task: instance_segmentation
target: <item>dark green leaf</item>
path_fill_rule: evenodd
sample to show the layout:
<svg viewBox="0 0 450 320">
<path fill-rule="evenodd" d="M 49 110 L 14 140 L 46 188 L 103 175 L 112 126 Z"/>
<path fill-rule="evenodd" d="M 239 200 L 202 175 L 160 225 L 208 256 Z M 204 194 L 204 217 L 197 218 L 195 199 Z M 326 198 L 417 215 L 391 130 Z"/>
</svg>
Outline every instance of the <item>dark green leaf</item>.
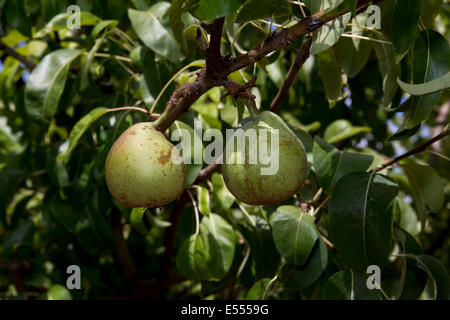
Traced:
<svg viewBox="0 0 450 320">
<path fill-rule="evenodd" d="M 351 18 L 351 13 L 348 13 L 336 19 L 335 19 L 322 26 L 319 30 L 315 31 L 310 51 L 311 55 L 316 55 L 332 47 L 339 40 Z"/>
<path fill-rule="evenodd" d="M 280 279 L 283 283 L 285 287 L 291 290 L 301 290 L 306 288 L 316 281 L 325 269 L 328 262 L 328 252 L 325 244 L 322 239 L 318 239 L 315 244 L 313 249 L 306 263 L 300 267 L 296 267 L 290 264 L 284 266 L 281 272 Z"/>
<path fill-rule="evenodd" d="M 337 249 L 346 264 L 355 270 L 364 271 L 370 264 L 384 265 L 391 250 L 392 242 L 392 203 L 398 192 L 398 185 L 389 178 L 378 174 L 355 172 L 342 177 L 336 184 L 332 192 L 330 202 L 330 236 Z"/>
<path fill-rule="evenodd" d="M 371 165 L 373 161 L 373 156 L 346 152 L 341 151 L 329 144 L 319 137 L 315 136 L 313 155 L 315 172 L 319 183 L 326 191 L 331 191 L 337 181 L 346 174 L 357 171 L 366 171 Z"/>
<path fill-rule="evenodd" d="M 413 69 L 412 79 L 414 84 L 421 84 L 435 80 L 447 74 L 450 70 L 450 45 L 444 37 L 436 31 L 430 30 L 425 30 L 420 33 L 415 42 L 412 52 L 412 71 Z M 442 94 L 441 92 L 438 92 L 423 96 L 416 96 L 412 97 L 412 108 L 409 113 L 408 117 L 409 119 L 407 128 L 412 128 L 422 123 L 429 115 L 432 111 L 434 107 L 438 102 Z"/>
<path fill-rule="evenodd" d="M 243 1 L 244 0 L 201 0 L 198 6 L 193 13 L 198 19 L 203 20 L 213 20 L 225 16 L 234 12 L 239 8 Z"/>
<path fill-rule="evenodd" d="M 292 9 L 290 3 L 286 0 L 247 0 L 240 10 L 238 15 L 236 19 L 236 23 L 241 23 L 253 20 L 261 19 L 274 16 L 274 17 L 281 16 L 288 16 L 292 14 Z"/>
<path fill-rule="evenodd" d="M 432 81 L 421 84 L 409 84 L 402 81 L 398 78 L 398 83 L 402 89 L 409 94 L 415 96 L 419 96 L 437 92 L 446 89 L 450 88 L 450 72 L 445 75 L 439 78 Z"/>
<path fill-rule="evenodd" d="M 417 30 L 421 10 L 422 0 L 397 0 L 394 11 L 394 15 L 392 21 L 392 37 L 395 53 L 396 63 L 399 63 L 408 52 L 414 40 Z"/>
<path fill-rule="evenodd" d="M 75 149 L 79 140 L 92 123 L 96 121 L 100 117 L 108 112 L 108 109 L 100 107 L 92 110 L 86 115 L 77 122 L 73 128 L 70 134 L 69 139 L 69 146 L 66 152 L 58 157 L 63 160 L 64 164 L 66 164 L 70 161 L 72 151 Z"/>
<path fill-rule="evenodd" d="M 333 50 L 330 49 L 317 55 L 317 62 L 320 75 L 323 85 L 325 93 L 331 107 L 335 107 L 336 103 L 344 99 L 346 96 L 343 89 L 343 85 L 345 81 L 342 71 L 336 56 Z"/>
<path fill-rule="evenodd" d="M 379 290 L 369 290 L 366 283 L 368 278 L 363 274 L 350 270 L 346 270 L 344 271 L 340 271 L 332 275 L 327 282 L 324 289 L 323 298 L 327 300 L 381 300 Z"/>
</svg>

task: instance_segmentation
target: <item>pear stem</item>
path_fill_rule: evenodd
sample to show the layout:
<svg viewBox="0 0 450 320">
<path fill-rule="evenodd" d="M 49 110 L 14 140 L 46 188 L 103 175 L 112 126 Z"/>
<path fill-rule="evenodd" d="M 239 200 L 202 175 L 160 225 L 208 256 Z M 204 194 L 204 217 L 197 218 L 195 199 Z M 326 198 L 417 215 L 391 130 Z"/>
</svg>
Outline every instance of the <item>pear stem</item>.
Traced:
<svg viewBox="0 0 450 320">
<path fill-rule="evenodd" d="M 256 118 L 259 114 L 260 113 L 257 107 L 254 99 L 247 99 L 246 98 L 245 103 L 250 114 L 252 118 L 252 119 L 256 119 Z"/>
</svg>

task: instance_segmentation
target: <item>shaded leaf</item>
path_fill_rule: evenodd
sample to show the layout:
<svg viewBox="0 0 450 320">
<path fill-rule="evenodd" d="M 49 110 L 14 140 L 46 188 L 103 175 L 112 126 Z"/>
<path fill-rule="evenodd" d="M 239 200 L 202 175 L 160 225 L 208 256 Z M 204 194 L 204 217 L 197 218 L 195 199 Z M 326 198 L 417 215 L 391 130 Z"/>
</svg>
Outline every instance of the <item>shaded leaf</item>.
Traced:
<svg viewBox="0 0 450 320">
<path fill-rule="evenodd" d="M 185 54 L 187 51 L 187 44 L 186 40 L 184 36 L 184 23 L 182 19 L 183 12 L 182 7 L 185 0 L 174 0 L 171 5 L 168 11 L 169 21 L 170 26 L 174 36 L 179 45 L 180 45 L 181 53 Z"/>
<path fill-rule="evenodd" d="M 340 271 L 332 275 L 328 280 L 324 289 L 323 298 L 327 300 L 381 300 L 379 290 L 369 290 L 366 283 L 368 278 L 364 274 L 356 272 L 352 270 L 346 270 L 344 271 Z"/>
<path fill-rule="evenodd" d="M 412 79 L 414 84 L 419 84 L 429 82 L 437 79 L 447 74 L 450 70 L 450 46 L 446 39 L 440 34 L 433 30 L 424 30 L 419 35 L 414 43 L 412 54 Z M 422 96 L 412 96 L 412 107 L 408 115 L 408 121 L 407 128 L 412 128 L 422 123 L 430 114 L 442 95 L 442 91 Z"/>
<path fill-rule="evenodd" d="M 330 105 L 330 107 L 334 107 L 336 103 L 344 99 L 346 96 L 343 89 L 343 85 L 346 81 L 345 76 L 343 75 L 336 56 L 333 50 L 330 49 L 317 55 L 317 61 L 319 72 L 324 88 L 325 93 Z"/>
<path fill-rule="evenodd" d="M 247 294 L 247 300 L 260 300 L 262 299 L 271 279 L 269 278 L 263 278 L 255 283 L 250 289 Z"/>
<path fill-rule="evenodd" d="M 317 180 L 324 190 L 331 191 L 338 180 L 345 175 L 357 171 L 365 172 L 370 167 L 374 159 L 372 156 L 354 153 L 343 152 L 329 144 L 316 135 L 314 142 L 313 156 L 315 172 L 316 172 Z"/>
<path fill-rule="evenodd" d="M 282 270 L 280 276 L 280 281 L 282 281 L 285 287 L 291 290 L 301 290 L 306 288 L 315 282 L 326 268 L 328 261 L 328 252 L 325 244 L 322 239 L 319 238 L 316 242 L 312 251 L 306 263 L 300 267 L 296 267 L 290 264 L 285 265 Z"/>
<path fill-rule="evenodd" d="M 290 3 L 286 0 L 247 0 L 242 7 L 239 12 L 236 19 L 236 23 L 241 23 L 253 20 L 261 19 L 274 16 L 274 17 L 283 16 L 291 16 L 292 10 Z"/>
<path fill-rule="evenodd" d="M 411 191 L 414 201 L 422 226 L 424 225 L 428 211 L 436 212 L 444 205 L 444 181 L 431 166 L 420 165 L 412 163 L 407 164 L 401 164 L 408 178 L 411 187 Z"/>
<path fill-rule="evenodd" d="M 382 175 L 358 172 L 354 172 L 342 177 L 336 184 L 332 192 L 330 202 L 330 236 L 337 249 L 346 264 L 355 270 L 364 271 L 370 264 L 376 264 L 382 267 L 386 262 L 387 258 L 391 251 L 392 227 L 393 222 L 392 211 L 392 203 L 398 192 L 398 185 L 389 178 Z"/>
<path fill-rule="evenodd" d="M 198 19 L 203 20 L 213 20 L 225 16 L 234 12 L 239 8 L 243 1 L 244 0 L 201 0 L 198 6 L 193 13 Z"/>
<path fill-rule="evenodd" d="M 96 121 L 100 117 L 108 112 L 108 109 L 101 107 L 92 110 L 86 115 L 77 122 L 71 131 L 69 137 L 69 147 L 65 153 L 60 155 L 60 159 L 62 159 L 64 164 L 68 163 L 71 157 L 71 154 L 77 145 L 79 140 L 92 123 Z"/>
<path fill-rule="evenodd" d="M 25 104 L 28 114 L 33 118 L 37 120 L 48 120 L 56 114 L 60 98 L 63 92 L 66 81 L 68 71 L 71 63 L 75 59 L 81 54 L 81 50 L 69 49 L 59 49 L 45 56 L 43 60 L 39 64 L 32 72 L 25 86 Z"/>
<path fill-rule="evenodd" d="M 422 0 L 398 0 L 395 5 L 395 7 L 392 22 L 392 38 L 394 47 L 396 63 L 399 63 L 408 52 L 414 40 L 417 30 L 421 10 Z"/>
<path fill-rule="evenodd" d="M 348 13 L 323 25 L 319 30 L 315 31 L 313 36 L 313 40 L 310 51 L 311 55 L 316 55 L 330 48 L 337 42 L 344 32 L 347 25 L 350 21 L 351 17 L 351 13 Z"/>
</svg>

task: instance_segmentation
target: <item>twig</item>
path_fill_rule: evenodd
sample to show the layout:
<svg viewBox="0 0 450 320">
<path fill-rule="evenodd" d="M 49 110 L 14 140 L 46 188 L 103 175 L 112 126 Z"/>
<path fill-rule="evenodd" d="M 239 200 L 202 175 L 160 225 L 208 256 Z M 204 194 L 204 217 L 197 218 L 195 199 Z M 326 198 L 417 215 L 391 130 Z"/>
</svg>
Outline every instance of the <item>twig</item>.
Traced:
<svg viewBox="0 0 450 320">
<path fill-rule="evenodd" d="M 418 147 L 412 150 L 401 155 L 391 159 L 378 167 L 374 169 L 374 172 L 378 172 L 393 165 L 398 162 L 408 157 L 426 150 L 428 146 L 429 146 L 442 139 L 446 137 L 450 134 L 450 130 L 446 127 L 441 133 L 426 142 Z"/>
<path fill-rule="evenodd" d="M 215 76 L 216 72 L 216 65 L 220 63 L 221 58 L 221 54 L 220 49 L 222 32 L 223 28 L 224 21 L 224 17 L 214 20 L 211 30 L 210 45 L 206 52 L 206 72 L 210 75 Z"/>
<path fill-rule="evenodd" d="M 200 223 L 199 212 L 197 204 L 192 193 L 189 189 L 186 189 L 186 191 L 190 198 L 193 206 L 194 207 L 195 219 L 196 224 L 195 229 L 195 236 L 198 236 L 200 229 Z"/>
<path fill-rule="evenodd" d="M 308 40 L 304 43 L 298 51 L 294 60 L 284 80 L 282 85 L 273 101 L 272 102 L 270 108 L 271 111 L 277 113 L 279 112 L 282 103 L 286 97 L 299 71 L 310 55 L 310 50 L 312 42 L 312 36 L 309 36 Z"/>
<path fill-rule="evenodd" d="M 0 50 L 1 50 L 6 54 L 14 58 L 19 61 L 29 69 L 32 70 L 36 67 L 35 63 L 29 59 L 24 56 L 20 54 L 15 50 L 6 45 L 3 41 L 0 41 Z"/>
<path fill-rule="evenodd" d="M 142 286 L 142 282 L 137 276 L 135 266 L 133 261 L 127 244 L 123 236 L 123 226 L 121 222 L 121 213 L 117 207 L 113 206 L 111 213 L 111 217 L 114 230 L 114 238 L 116 243 L 117 251 L 118 255 L 123 267 L 126 276 L 131 282 L 134 288 L 138 288 Z"/>
</svg>

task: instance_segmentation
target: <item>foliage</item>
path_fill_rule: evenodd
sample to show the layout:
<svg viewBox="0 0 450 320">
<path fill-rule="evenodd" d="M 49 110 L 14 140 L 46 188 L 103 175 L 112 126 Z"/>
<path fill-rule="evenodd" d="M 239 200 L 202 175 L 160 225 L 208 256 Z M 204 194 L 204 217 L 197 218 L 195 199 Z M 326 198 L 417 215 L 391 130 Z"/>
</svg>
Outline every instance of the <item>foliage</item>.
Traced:
<svg viewBox="0 0 450 320">
<path fill-rule="evenodd" d="M 106 1 L 0 0 L 1 37 L 0 110 L 0 299 L 91 299 L 118 297 L 246 299 L 449 299 L 450 140 L 443 135 L 436 143 L 415 149 L 444 130 L 449 118 L 450 14 L 448 0 L 373 0 L 381 9 L 381 29 L 366 26 L 371 17 L 364 9 L 370 1 L 335 0 L 307 1 L 300 7 L 298 1 L 210 0 L 110 0 Z M 252 206 L 239 203 L 227 189 L 220 173 L 203 171 L 208 165 L 187 165 L 187 189 L 178 200 L 159 209 L 129 209 L 113 200 L 105 184 L 104 165 L 109 150 L 120 134 L 134 123 L 156 119 L 171 104 L 170 94 L 207 82 L 208 90 L 175 116 L 166 128 L 187 128 L 192 136 L 194 120 L 203 120 L 203 130 L 213 127 L 222 131 L 233 128 L 249 115 L 239 94 L 231 94 L 226 82 L 199 81 L 202 72 L 216 72 L 220 77 L 240 54 L 244 64 L 226 76 L 255 95 L 258 108 L 266 111 L 279 90 L 286 94 L 279 113 L 302 141 L 308 154 L 307 178 L 296 196 L 278 205 Z M 288 87 L 284 82 L 303 40 L 281 42 L 288 28 L 310 21 L 310 14 L 319 14 L 323 22 L 309 25 L 314 29 L 310 55 Z M 81 289 L 66 290 L 67 266 L 78 265 L 81 269 Z M 381 267 L 381 290 L 369 290 L 366 285 L 368 265 Z M 252 62 L 245 53 L 265 41 L 274 46 Z M 71 3 L 81 7 L 80 30 L 66 25 L 76 17 L 65 11 Z M 216 44 L 224 57 L 213 71 L 207 69 Z M 417 150 L 404 158 L 394 159 L 408 150 Z M 395 166 L 382 166 L 390 158 Z M 246 85 L 256 75 L 255 86 Z"/>
</svg>

